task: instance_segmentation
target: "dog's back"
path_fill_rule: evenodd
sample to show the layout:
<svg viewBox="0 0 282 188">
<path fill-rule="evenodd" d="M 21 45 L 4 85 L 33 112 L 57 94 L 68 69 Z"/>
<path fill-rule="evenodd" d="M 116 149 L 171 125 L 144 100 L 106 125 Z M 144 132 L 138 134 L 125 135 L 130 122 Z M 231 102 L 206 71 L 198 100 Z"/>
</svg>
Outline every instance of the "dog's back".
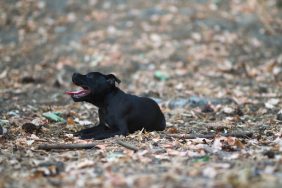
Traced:
<svg viewBox="0 0 282 188">
<path fill-rule="evenodd" d="M 134 96 L 136 95 L 125 94 L 128 99 L 129 103 L 129 106 L 130 110 L 127 115 L 126 118 L 128 122 L 128 128 L 130 133 L 134 132 L 143 128 L 148 131 L 161 131 L 165 129 L 166 124 L 165 122 L 165 118 L 158 105 L 155 101 L 149 98 Z"/>
</svg>

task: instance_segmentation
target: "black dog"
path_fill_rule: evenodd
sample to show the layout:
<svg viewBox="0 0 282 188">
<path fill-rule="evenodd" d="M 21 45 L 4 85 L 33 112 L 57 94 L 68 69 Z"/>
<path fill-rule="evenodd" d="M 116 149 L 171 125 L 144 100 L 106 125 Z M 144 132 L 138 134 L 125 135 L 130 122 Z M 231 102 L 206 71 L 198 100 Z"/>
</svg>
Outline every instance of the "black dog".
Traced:
<svg viewBox="0 0 282 188">
<path fill-rule="evenodd" d="M 93 104 L 99 108 L 99 117 L 100 121 L 98 125 L 91 128 L 85 129 L 75 133 L 75 136 L 78 136 L 83 139 L 93 138 L 96 139 L 103 139 L 118 135 L 127 135 L 143 128 L 147 131 L 161 131 L 165 129 L 166 125 L 164 116 L 156 102 L 151 99 L 127 94 L 120 90 L 114 83 L 120 83 L 120 80 L 112 74 L 107 75 L 97 72 L 91 72 L 85 75 L 74 73 L 72 77 L 72 82 L 83 89 L 79 91 L 67 92 L 65 93 L 71 96 L 75 102 L 85 101 Z"/>
</svg>

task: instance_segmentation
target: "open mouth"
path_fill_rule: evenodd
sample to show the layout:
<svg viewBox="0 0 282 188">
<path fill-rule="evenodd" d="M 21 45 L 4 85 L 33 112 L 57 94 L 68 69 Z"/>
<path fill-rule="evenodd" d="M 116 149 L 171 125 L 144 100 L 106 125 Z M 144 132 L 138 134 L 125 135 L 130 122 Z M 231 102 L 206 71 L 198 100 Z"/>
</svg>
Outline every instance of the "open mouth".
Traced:
<svg viewBox="0 0 282 188">
<path fill-rule="evenodd" d="M 75 98 L 80 98 L 86 96 L 91 92 L 89 88 L 85 86 L 80 86 L 81 88 L 80 90 L 74 91 L 68 91 L 64 93 L 68 95 L 69 95 Z"/>
</svg>

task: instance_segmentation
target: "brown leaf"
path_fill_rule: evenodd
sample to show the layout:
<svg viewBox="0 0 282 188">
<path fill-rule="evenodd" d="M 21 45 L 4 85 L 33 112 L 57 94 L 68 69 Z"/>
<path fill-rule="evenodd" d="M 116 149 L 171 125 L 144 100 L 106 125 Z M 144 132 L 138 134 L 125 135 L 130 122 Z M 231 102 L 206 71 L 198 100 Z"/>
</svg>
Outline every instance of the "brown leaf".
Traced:
<svg viewBox="0 0 282 188">
<path fill-rule="evenodd" d="M 75 124 L 74 120 L 70 117 L 68 117 L 67 120 L 67 125 L 75 125 Z"/>
<path fill-rule="evenodd" d="M 238 148 L 243 149 L 245 148 L 245 145 L 238 139 L 236 139 L 235 144 Z"/>
<path fill-rule="evenodd" d="M 178 133 L 177 128 L 173 127 L 169 128 L 167 130 L 168 133 L 173 134 L 177 133 L 177 131 Z"/>
</svg>

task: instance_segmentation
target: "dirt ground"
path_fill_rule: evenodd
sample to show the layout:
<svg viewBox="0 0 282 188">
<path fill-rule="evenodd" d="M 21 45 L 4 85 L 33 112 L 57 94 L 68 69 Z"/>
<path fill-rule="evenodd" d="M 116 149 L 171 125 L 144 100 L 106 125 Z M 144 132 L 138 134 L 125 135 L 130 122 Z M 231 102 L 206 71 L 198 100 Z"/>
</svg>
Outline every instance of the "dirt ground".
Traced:
<svg viewBox="0 0 282 188">
<path fill-rule="evenodd" d="M 141 1 L 114 0 L 110 1 L 87 0 L 0 0 L 0 168 L 0 188 L 25 187 L 210 187 L 282 187 L 282 94 L 282 12 L 280 1 L 238 0 L 163 0 Z M 121 136 L 103 140 L 81 140 L 73 136 L 72 132 L 98 124 L 97 108 L 88 103 L 75 103 L 63 92 L 76 88 L 71 82 L 72 72 L 86 73 L 91 71 L 100 71 L 104 73 L 113 73 L 123 81 L 118 87 L 129 93 L 150 97 L 158 102 L 166 117 L 168 127 L 163 132 L 137 132 L 125 137 Z M 37 148 L 41 144 L 57 144 L 60 143 L 95 143 L 95 147 L 91 149 L 57 150 L 45 150 Z M 137 151 L 132 150 L 118 144 L 119 141 L 135 146 Z M 45 116 L 47 112 L 60 117 L 56 120 Z"/>
</svg>

